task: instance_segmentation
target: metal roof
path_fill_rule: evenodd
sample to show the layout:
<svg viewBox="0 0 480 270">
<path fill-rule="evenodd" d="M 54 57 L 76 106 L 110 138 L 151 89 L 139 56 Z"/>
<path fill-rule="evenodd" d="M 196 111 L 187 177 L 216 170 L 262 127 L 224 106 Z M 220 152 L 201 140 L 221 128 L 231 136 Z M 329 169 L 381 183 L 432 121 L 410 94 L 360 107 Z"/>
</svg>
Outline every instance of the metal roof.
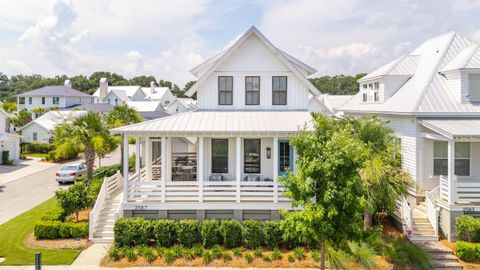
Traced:
<svg viewBox="0 0 480 270">
<path fill-rule="evenodd" d="M 57 125 L 62 123 L 70 118 L 74 118 L 78 117 L 87 113 L 87 111 L 73 110 L 69 110 L 71 111 L 50 111 L 35 119 L 22 127 L 19 128 L 19 130 L 22 130 L 28 126 L 33 125 L 31 124 L 36 124 L 43 128 L 47 130 L 53 130 Z"/>
<path fill-rule="evenodd" d="M 87 104 L 82 104 L 68 108 L 60 109 L 60 111 L 66 111 L 79 110 L 83 110 L 99 112 L 103 113 L 108 112 L 112 110 L 114 106 L 108 103 L 85 103 Z"/>
<path fill-rule="evenodd" d="M 365 81 L 379 77 L 384 76 L 392 75 L 399 76 L 411 76 L 415 74 L 418 64 L 420 57 L 417 55 L 406 55 L 400 57 L 368 74 L 360 79 L 359 82 Z"/>
<path fill-rule="evenodd" d="M 30 91 L 29 91 L 15 96 L 19 97 L 40 96 L 56 96 L 77 97 L 93 97 L 90 95 L 75 89 L 63 86 L 47 86 Z"/>
<path fill-rule="evenodd" d="M 463 69 L 476 68 L 480 68 L 480 44 L 475 44 L 465 49 L 460 53 L 449 63 L 443 68 L 442 68 L 441 72 L 445 72 L 453 70 Z"/>
<path fill-rule="evenodd" d="M 140 86 L 108 86 L 108 93 L 110 93 L 112 91 L 121 91 L 125 92 L 125 95 L 129 97 L 134 96 L 137 91 L 143 91 Z M 93 96 L 98 97 L 100 96 L 100 88 L 99 88 L 94 92 Z"/>
<path fill-rule="evenodd" d="M 193 111 L 170 116 L 123 127 L 112 129 L 112 133 L 154 133 L 158 135 L 163 134 L 175 134 L 196 135 L 200 134 L 251 133 L 259 134 L 282 133 L 295 133 L 312 120 L 310 113 L 305 111 L 207 111 Z"/>
<path fill-rule="evenodd" d="M 422 120 L 420 123 L 424 126 L 449 138 L 453 138 L 457 139 L 473 137 L 480 137 L 480 119 L 438 119 L 434 120 Z"/>
</svg>

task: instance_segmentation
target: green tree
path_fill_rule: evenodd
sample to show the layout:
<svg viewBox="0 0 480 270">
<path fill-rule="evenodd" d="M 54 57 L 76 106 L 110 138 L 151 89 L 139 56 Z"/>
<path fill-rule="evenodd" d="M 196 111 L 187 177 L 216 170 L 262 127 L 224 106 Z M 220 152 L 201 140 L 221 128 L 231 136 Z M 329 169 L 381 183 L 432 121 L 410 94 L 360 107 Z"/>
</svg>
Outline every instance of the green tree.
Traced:
<svg viewBox="0 0 480 270">
<path fill-rule="evenodd" d="M 138 85 L 144 87 L 149 87 L 151 82 L 153 81 L 156 82 L 156 80 L 154 76 L 147 76 L 144 75 L 140 76 L 134 77 L 129 80 L 129 84 L 132 85 Z"/>
<path fill-rule="evenodd" d="M 313 240 L 321 245 L 321 267 L 325 270 L 325 243 L 329 242 L 337 247 L 346 246 L 346 241 L 358 238 L 362 227 L 362 218 L 365 207 L 364 187 L 358 171 L 363 165 L 369 154 L 368 149 L 363 141 L 354 136 L 354 127 L 349 119 L 339 119 L 312 113 L 313 119 L 313 131 L 303 130 L 292 141 L 298 155 L 296 163 L 297 169 L 296 173 L 289 173 L 284 177 L 279 178 L 287 188 L 286 196 L 292 199 L 292 206 L 301 207 L 302 211 L 284 212 L 285 218 L 284 226 L 285 236 L 291 238 L 300 235 L 303 241 Z"/>
<path fill-rule="evenodd" d="M 44 113 L 48 110 L 46 108 L 38 107 L 37 108 L 33 108 L 32 111 L 34 113 L 36 118 L 44 114 L 46 114 Z"/>
<path fill-rule="evenodd" d="M 338 95 L 352 95 L 358 93 L 359 87 L 357 81 L 362 77 L 366 75 L 366 73 L 361 73 L 354 76 L 339 75 L 331 76 L 324 76 L 320 77 L 310 78 L 309 79 L 321 92 L 325 94 Z"/>
<path fill-rule="evenodd" d="M 110 134 L 100 114 L 96 112 L 90 111 L 85 114 L 76 118 L 66 120 L 55 128 L 55 134 L 54 143 L 58 145 L 65 144 L 75 145 L 84 148 L 85 156 L 85 162 L 87 166 L 87 179 L 91 179 L 93 175 L 93 169 L 96 153 L 95 142 L 100 137 L 105 140 L 110 140 Z"/>
<path fill-rule="evenodd" d="M 90 200 L 88 194 L 87 188 L 83 184 L 79 183 L 75 183 L 75 184 L 71 186 L 66 190 L 60 190 L 56 191 L 55 196 L 60 206 L 65 212 L 67 216 L 72 214 L 76 214 L 76 219 L 77 223 L 79 219 L 79 212 L 84 209 L 90 205 Z"/>
<path fill-rule="evenodd" d="M 8 112 L 12 112 L 17 111 L 17 104 L 14 102 L 4 102 L 3 104 L 2 102 L 2 107 L 4 111 Z"/>
<path fill-rule="evenodd" d="M 12 123 L 17 127 L 21 127 L 25 125 L 31 121 L 32 120 L 31 113 L 26 109 L 21 109 L 16 115 L 12 117 Z"/>
</svg>

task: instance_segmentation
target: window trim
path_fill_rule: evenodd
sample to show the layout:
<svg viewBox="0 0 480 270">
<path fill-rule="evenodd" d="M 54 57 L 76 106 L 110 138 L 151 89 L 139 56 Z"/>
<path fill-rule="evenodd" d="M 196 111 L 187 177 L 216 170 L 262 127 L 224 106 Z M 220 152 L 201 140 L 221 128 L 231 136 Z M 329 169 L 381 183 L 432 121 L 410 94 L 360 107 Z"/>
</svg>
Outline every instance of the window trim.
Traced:
<svg viewBox="0 0 480 270">
<path fill-rule="evenodd" d="M 32 97 L 28 97 L 29 106 L 30 105 L 34 104 L 33 103 L 33 98 Z"/>
<path fill-rule="evenodd" d="M 272 106 L 284 106 L 288 105 L 288 76 L 272 76 Z M 285 91 L 281 90 L 274 90 L 274 79 L 276 78 L 285 78 L 285 83 L 286 87 Z M 277 92 L 285 92 L 285 103 L 283 104 L 275 104 L 274 99 L 274 93 Z"/>
<path fill-rule="evenodd" d="M 55 105 L 59 105 L 60 103 L 60 97 L 58 96 L 53 96 L 52 99 L 52 104 Z M 58 102 L 55 102 L 56 101 Z"/>
<path fill-rule="evenodd" d="M 245 81 L 244 79 L 245 85 L 245 105 L 248 106 L 258 106 L 260 105 L 260 101 L 261 95 L 260 97 L 261 81 L 261 77 L 259 76 L 245 76 Z M 258 91 L 256 90 L 247 90 L 247 79 L 249 78 L 258 78 L 258 82 L 259 86 Z M 258 103 L 256 104 L 249 104 L 247 101 L 247 94 L 248 92 L 255 93 L 259 94 L 258 95 Z"/>
<path fill-rule="evenodd" d="M 46 98 L 45 97 L 41 97 L 41 104 L 44 105 L 45 105 L 46 101 Z"/>
<path fill-rule="evenodd" d="M 261 163 L 262 157 L 262 144 L 261 139 L 251 138 L 245 138 L 243 141 L 243 173 L 246 174 L 261 174 L 262 170 L 262 161 Z M 258 172 L 248 172 L 244 169 L 246 169 L 245 165 L 246 163 L 246 159 L 245 161 L 246 156 L 245 154 L 246 149 L 245 144 L 246 146 L 246 141 L 251 141 L 249 140 L 259 141 L 259 155 L 258 168 L 259 168 Z"/>
<path fill-rule="evenodd" d="M 454 174 L 455 176 L 466 177 L 470 177 L 472 172 L 472 168 L 471 163 L 472 165 L 472 159 L 471 150 L 472 144 L 469 142 L 454 142 L 455 144 L 460 143 L 468 143 L 469 145 L 469 156 L 468 158 L 455 156 L 454 159 Z M 457 175 L 455 169 L 457 160 L 466 160 L 468 159 L 469 161 L 469 170 L 468 175 Z M 436 174 L 435 171 L 435 160 L 446 160 L 447 162 L 447 173 L 445 176 L 448 174 L 448 150 L 446 157 L 436 157 L 435 154 L 435 144 L 436 142 L 449 144 L 445 141 L 434 141 L 433 144 L 433 151 L 432 155 L 433 159 L 432 168 L 432 175 L 435 176 L 439 176 L 443 174 Z"/>
<path fill-rule="evenodd" d="M 33 132 L 32 135 L 32 140 L 34 141 L 38 141 L 38 133 L 37 132 Z"/>
<path fill-rule="evenodd" d="M 278 157 L 276 157 L 278 160 L 278 175 L 281 176 L 285 175 L 286 173 L 286 171 L 281 171 L 281 150 L 282 152 L 280 145 L 283 143 L 287 143 L 289 148 L 289 153 L 288 158 L 289 166 L 288 168 L 291 172 L 293 169 L 293 162 L 294 164 L 293 158 L 294 160 L 293 153 L 293 147 L 289 140 L 278 140 Z"/>
<path fill-rule="evenodd" d="M 218 76 L 217 79 L 217 84 L 218 102 L 218 106 L 232 106 L 233 104 L 233 98 L 234 100 L 233 91 L 233 84 L 234 84 L 233 80 L 233 76 Z M 231 78 L 232 84 L 231 91 L 220 90 L 220 79 L 222 78 Z M 220 92 L 231 92 L 232 94 L 231 103 L 229 104 L 221 104 L 220 99 Z"/>
<path fill-rule="evenodd" d="M 220 174 L 228 174 L 229 172 L 229 139 L 227 138 L 213 138 L 215 139 L 211 139 L 211 173 Z M 214 171 L 214 156 L 213 145 L 215 141 L 226 141 L 227 146 L 226 151 L 227 167 L 225 172 L 222 172 Z"/>
</svg>

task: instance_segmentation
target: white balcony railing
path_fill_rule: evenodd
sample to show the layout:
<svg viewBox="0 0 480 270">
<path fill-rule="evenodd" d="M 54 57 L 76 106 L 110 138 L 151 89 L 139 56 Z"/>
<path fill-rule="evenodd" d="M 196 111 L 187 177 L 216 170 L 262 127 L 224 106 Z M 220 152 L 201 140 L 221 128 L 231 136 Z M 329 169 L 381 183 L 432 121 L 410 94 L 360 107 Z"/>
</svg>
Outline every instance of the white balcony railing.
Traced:
<svg viewBox="0 0 480 270">
<path fill-rule="evenodd" d="M 437 202 L 440 195 L 440 186 L 437 186 L 437 187 L 425 193 L 425 212 L 429 221 L 433 228 L 435 233 L 435 236 L 438 236 L 439 220 L 439 207 L 437 206 Z"/>
<path fill-rule="evenodd" d="M 452 203 L 458 204 L 467 203 L 480 203 L 480 179 L 474 178 L 472 177 L 454 176 L 453 183 L 453 198 Z M 444 176 L 440 176 L 440 199 L 448 202 L 449 194 L 449 184 L 448 177 Z"/>
<path fill-rule="evenodd" d="M 402 221 L 403 229 L 404 233 L 409 237 L 413 235 L 413 212 L 411 207 L 405 197 L 403 197 L 397 201 L 397 206 L 399 210 Z"/>
</svg>

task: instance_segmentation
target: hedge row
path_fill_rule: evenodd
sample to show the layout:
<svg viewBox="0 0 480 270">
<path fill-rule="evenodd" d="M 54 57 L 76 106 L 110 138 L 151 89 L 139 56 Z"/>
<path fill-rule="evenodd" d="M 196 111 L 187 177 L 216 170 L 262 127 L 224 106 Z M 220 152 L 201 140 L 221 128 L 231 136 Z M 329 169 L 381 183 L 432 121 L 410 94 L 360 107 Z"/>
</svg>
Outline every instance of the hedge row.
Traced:
<svg viewBox="0 0 480 270">
<path fill-rule="evenodd" d="M 40 221 L 35 224 L 34 231 L 34 236 L 38 239 L 47 239 L 70 238 L 85 238 L 88 234 L 88 223 L 84 222 L 80 223 L 65 222 L 57 221 Z"/>
<path fill-rule="evenodd" d="M 159 246 L 168 247 L 178 243 L 186 247 L 191 247 L 196 244 L 200 243 L 207 248 L 217 245 L 222 245 L 228 248 L 233 248 L 242 245 L 251 248 L 256 248 L 262 246 L 266 246 L 272 249 L 278 247 L 279 243 L 283 240 L 283 231 L 280 225 L 280 221 L 270 221 L 262 222 L 254 220 L 248 220 L 242 223 L 235 220 L 206 220 L 202 222 L 195 220 L 174 220 L 170 219 L 148 220 L 141 218 L 121 218 L 115 224 L 114 233 L 116 246 L 121 247 L 131 247 L 144 245 L 148 245 L 154 242 Z"/>
<path fill-rule="evenodd" d="M 456 255 L 462 260 L 468 262 L 472 262 L 480 260 L 480 244 L 478 243 L 471 243 L 463 241 L 457 241 L 456 244 Z"/>
<path fill-rule="evenodd" d="M 23 145 L 23 149 L 24 153 L 38 153 L 47 154 L 51 151 L 55 149 L 55 147 L 53 144 L 39 143 L 34 142 L 30 143 L 24 143 Z"/>
<path fill-rule="evenodd" d="M 463 216 L 459 216 L 456 220 L 456 234 L 458 239 L 461 240 L 469 242 L 480 242 L 480 219 L 477 219 L 471 216 L 465 215 L 461 215 Z"/>
</svg>

